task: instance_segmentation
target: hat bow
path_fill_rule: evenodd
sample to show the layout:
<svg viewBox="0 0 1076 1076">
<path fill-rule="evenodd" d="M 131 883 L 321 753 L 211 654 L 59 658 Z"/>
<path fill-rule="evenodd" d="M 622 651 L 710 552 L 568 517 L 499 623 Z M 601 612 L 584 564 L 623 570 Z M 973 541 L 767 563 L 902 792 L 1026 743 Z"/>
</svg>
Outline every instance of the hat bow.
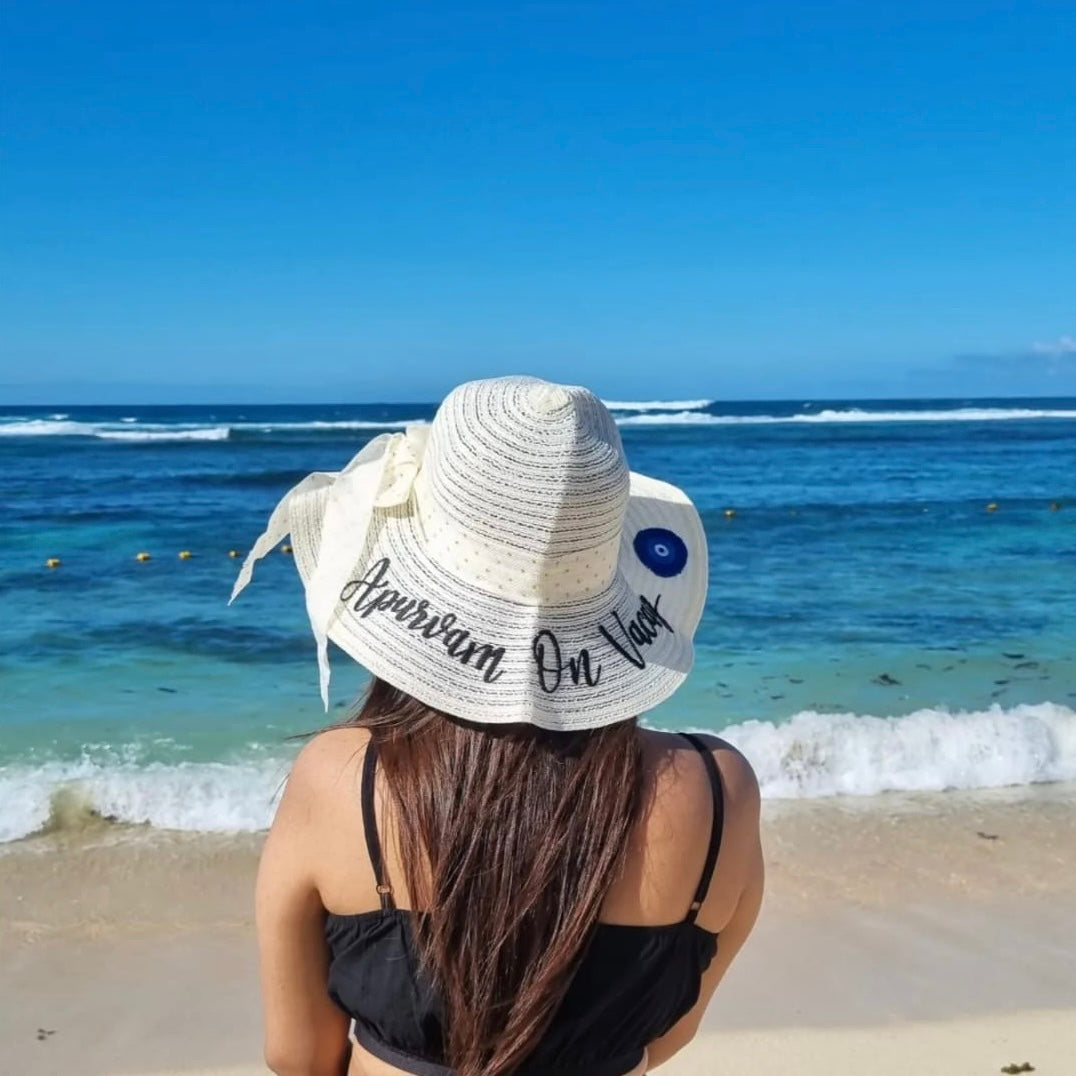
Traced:
<svg viewBox="0 0 1076 1076">
<path fill-rule="evenodd" d="M 305 585 L 307 610 L 317 647 L 320 689 L 323 705 L 328 709 L 329 664 L 327 644 L 329 630 L 340 608 L 340 594 L 365 548 L 376 510 L 391 510 L 408 504 L 424 459 L 429 429 L 427 424 L 414 424 L 401 433 L 383 434 L 371 440 L 340 472 L 314 472 L 288 491 L 276 506 L 265 529 L 248 554 L 236 580 L 230 602 L 250 583 L 255 563 L 274 549 L 290 533 L 301 574 L 309 575 Z"/>
</svg>

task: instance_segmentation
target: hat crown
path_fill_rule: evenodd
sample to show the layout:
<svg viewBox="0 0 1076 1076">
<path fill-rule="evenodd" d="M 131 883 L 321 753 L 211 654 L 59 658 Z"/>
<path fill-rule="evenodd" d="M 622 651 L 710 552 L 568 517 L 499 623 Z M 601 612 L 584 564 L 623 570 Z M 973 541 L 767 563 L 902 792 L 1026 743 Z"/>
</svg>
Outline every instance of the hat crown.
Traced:
<svg viewBox="0 0 1076 1076">
<path fill-rule="evenodd" d="M 481 544 L 539 558 L 560 557 L 605 547 L 617 548 L 628 502 L 630 476 L 618 429 L 605 404 L 587 389 L 558 385 L 526 376 L 473 381 L 457 388 L 444 400 L 432 423 L 423 468 L 423 491 L 432 515 Z"/>
</svg>

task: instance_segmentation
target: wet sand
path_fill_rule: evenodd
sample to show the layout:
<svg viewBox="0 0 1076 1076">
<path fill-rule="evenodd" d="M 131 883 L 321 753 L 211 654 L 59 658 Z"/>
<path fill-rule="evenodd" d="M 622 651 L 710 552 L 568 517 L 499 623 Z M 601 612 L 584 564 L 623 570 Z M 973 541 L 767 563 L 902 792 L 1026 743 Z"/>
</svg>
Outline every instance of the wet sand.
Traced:
<svg viewBox="0 0 1076 1076">
<path fill-rule="evenodd" d="M 1071 1074 L 1076 1048 L 1076 787 L 1048 786 L 1009 792 L 910 795 L 765 805 L 768 894 L 757 931 L 721 986 L 696 1043 L 661 1070 L 675 1076 L 741 1071 L 761 1074 L 832 1073 L 969 1075 L 1028 1060 L 1039 1074 Z M 260 1073 L 260 1025 L 251 901 L 260 838 L 193 836 L 103 825 L 35 838 L 0 847 L 0 1072 L 43 1074 Z"/>
</svg>

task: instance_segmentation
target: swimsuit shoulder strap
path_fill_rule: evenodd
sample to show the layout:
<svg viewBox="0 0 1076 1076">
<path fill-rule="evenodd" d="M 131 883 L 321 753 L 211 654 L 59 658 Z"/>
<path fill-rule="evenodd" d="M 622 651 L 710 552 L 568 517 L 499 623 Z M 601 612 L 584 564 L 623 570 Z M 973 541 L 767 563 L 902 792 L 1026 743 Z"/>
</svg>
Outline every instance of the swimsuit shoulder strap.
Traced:
<svg viewBox="0 0 1076 1076">
<path fill-rule="evenodd" d="M 363 765 L 361 781 L 361 806 L 366 844 L 376 883 L 382 910 L 387 910 L 394 907 L 391 888 L 385 881 L 383 856 L 377 826 L 375 798 L 375 782 L 377 758 L 377 747 L 372 738 L 367 744 Z"/>
<path fill-rule="evenodd" d="M 720 773 L 711 750 L 700 737 L 692 734 L 682 733 L 683 738 L 687 740 L 700 755 L 706 768 L 712 792 L 713 811 L 711 829 L 707 854 L 701 878 L 686 919 L 687 922 L 695 922 L 699 909 L 706 898 L 719 853 L 722 839 L 724 815 L 724 797 Z"/>
</svg>

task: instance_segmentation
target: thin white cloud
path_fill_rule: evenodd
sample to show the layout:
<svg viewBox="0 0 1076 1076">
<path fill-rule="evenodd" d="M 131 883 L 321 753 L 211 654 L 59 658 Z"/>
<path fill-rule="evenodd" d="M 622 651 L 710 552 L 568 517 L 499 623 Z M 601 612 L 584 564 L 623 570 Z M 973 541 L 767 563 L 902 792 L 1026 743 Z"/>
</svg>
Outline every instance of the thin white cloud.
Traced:
<svg viewBox="0 0 1076 1076">
<path fill-rule="evenodd" d="M 1066 333 L 1053 341 L 1045 342 L 1037 342 L 1032 345 L 1032 350 L 1035 354 L 1053 357 L 1076 355 L 1076 338 Z"/>
</svg>

